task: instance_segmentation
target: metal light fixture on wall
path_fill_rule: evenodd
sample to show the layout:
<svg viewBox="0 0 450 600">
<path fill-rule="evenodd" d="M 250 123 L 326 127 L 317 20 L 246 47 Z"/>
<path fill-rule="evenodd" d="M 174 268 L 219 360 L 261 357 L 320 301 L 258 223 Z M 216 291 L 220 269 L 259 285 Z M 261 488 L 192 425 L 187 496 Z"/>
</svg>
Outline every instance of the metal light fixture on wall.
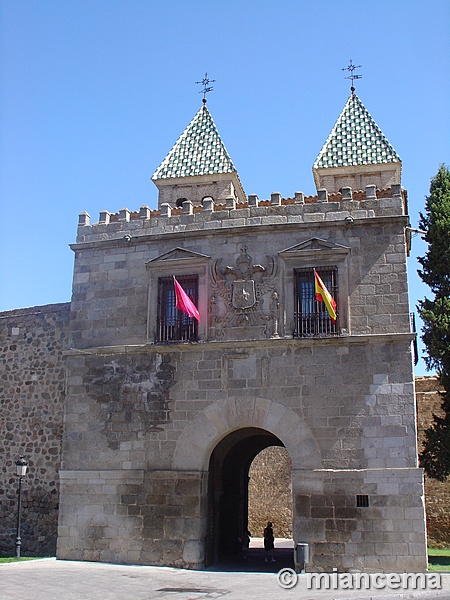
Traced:
<svg viewBox="0 0 450 600">
<path fill-rule="evenodd" d="M 16 461 L 16 473 L 19 478 L 18 497 L 17 523 L 16 534 L 15 549 L 16 547 L 16 557 L 20 559 L 21 551 L 21 515 L 22 493 L 22 479 L 26 474 L 28 466 L 28 461 L 22 456 Z"/>
</svg>

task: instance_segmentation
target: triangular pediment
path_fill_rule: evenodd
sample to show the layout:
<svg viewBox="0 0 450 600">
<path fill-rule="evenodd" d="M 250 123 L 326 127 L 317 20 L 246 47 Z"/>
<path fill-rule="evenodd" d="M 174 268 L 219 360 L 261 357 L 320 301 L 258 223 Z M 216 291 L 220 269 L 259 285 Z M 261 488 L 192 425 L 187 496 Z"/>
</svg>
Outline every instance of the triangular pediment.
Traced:
<svg viewBox="0 0 450 600">
<path fill-rule="evenodd" d="M 351 250 L 348 247 L 318 238 L 313 238 L 279 252 L 280 256 L 304 255 L 314 253 L 333 253 L 340 254 L 344 253 L 346 254 Z"/>
<path fill-rule="evenodd" d="M 155 258 L 150 260 L 147 264 L 157 263 L 159 262 L 176 261 L 199 260 L 199 259 L 206 260 L 210 259 L 210 256 L 188 250 L 184 249 L 180 247 L 177 247 L 167 252 L 162 254 Z"/>
</svg>

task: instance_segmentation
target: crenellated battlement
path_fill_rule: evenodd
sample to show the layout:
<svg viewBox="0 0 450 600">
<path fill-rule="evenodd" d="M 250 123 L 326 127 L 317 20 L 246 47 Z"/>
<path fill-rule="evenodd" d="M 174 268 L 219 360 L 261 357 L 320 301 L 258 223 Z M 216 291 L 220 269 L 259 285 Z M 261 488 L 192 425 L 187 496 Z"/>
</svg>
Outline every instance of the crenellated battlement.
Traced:
<svg viewBox="0 0 450 600">
<path fill-rule="evenodd" d="M 204 198 L 203 204 L 195 205 L 189 200 L 184 201 L 181 208 L 174 208 L 169 204 L 163 204 L 160 209 L 154 210 L 145 205 L 140 207 L 139 211 L 131 211 L 125 207 L 115 214 L 105 210 L 100 212 L 98 222 L 90 224 L 90 215 L 86 212 L 80 213 L 79 217 L 77 242 L 105 240 L 128 231 L 136 233 L 139 229 L 148 234 L 172 233 L 187 230 L 215 229 L 216 228 L 310 222 L 335 221 L 407 214 L 407 192 L 399 185 L 393 185 L 389 188 L 377 189 L 375 185 L 369 185 L 363 190 L 354 191 L 348 187 L 343 187 L 339 193 L 328 194 L 327 189 L 320 189 L 315 196 L 306 196 L 301 192 L 296 192 L 294 197 L 284 198 L 277 192 L 272 193 L 270 199 L 259 199 L 257 195 L 249 195 L 246 203 L 237 203 L 234 197 L 227 198 L 225 203 L 215 203 L 213 198 Z"/>
</svg>

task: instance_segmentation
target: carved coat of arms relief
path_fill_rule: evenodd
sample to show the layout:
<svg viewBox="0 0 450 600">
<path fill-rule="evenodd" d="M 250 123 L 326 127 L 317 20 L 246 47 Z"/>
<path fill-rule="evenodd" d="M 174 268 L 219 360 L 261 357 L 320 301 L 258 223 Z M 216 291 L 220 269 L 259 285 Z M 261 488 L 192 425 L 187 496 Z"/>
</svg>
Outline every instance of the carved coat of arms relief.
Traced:
<svg viewBox="0 0 450 600">
<path fill-rule="evenodd" d="M 255 305 L 256 301 L 256 295 L 255 284 L 253 280 L 237 280 L 232 283 L 232 304 L 235 309 L 247 309 L 251 308 Z"/>
<path fill-rule="evenodd" d="M 266 256 L 264 264 L 254 264 L 252 258 L 247 252 L 245 245 L 233 265 L 222 266 L 222 259 L 217 259 L 212 262 L 211 269 L 210 326 L 214 337 L 218 338 L 226 336 L 226 329 L 236 327 L 264 327 L 264 337 L 278 337 L 278 312 L 279 308 L 278 295 L 276 291 L 278 268 L 278 261 L 276 256 Z M 275 295 L 277 302 L 272 301 Z"/>
</svg>

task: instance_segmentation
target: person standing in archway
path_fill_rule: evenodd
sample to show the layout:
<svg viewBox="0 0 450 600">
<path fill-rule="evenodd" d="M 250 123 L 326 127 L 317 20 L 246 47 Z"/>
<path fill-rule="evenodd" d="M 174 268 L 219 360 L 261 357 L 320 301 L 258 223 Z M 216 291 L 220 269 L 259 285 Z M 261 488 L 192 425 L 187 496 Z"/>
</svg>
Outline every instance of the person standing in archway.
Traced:
<svg viewBox="0 0 450 600">
<path fill-rule="evenodd" d="M 248 552 L 250 543 L 250 539 L 251 535 L 250 530 L 246 529 L 243 536 L 242 541 L 242 547 L 243 559 L 247 559 Z"/>
<path fill-rule="evenodd" d="M 270 556 L 272 562 L 276 562 L 274 555 L 274 538 L 273 527 L 272 522 L 268 522 L 266 527 L 264 530 L 264 542 L 265 558 L 265 562 L 268 562 Z"/>
</svg>

